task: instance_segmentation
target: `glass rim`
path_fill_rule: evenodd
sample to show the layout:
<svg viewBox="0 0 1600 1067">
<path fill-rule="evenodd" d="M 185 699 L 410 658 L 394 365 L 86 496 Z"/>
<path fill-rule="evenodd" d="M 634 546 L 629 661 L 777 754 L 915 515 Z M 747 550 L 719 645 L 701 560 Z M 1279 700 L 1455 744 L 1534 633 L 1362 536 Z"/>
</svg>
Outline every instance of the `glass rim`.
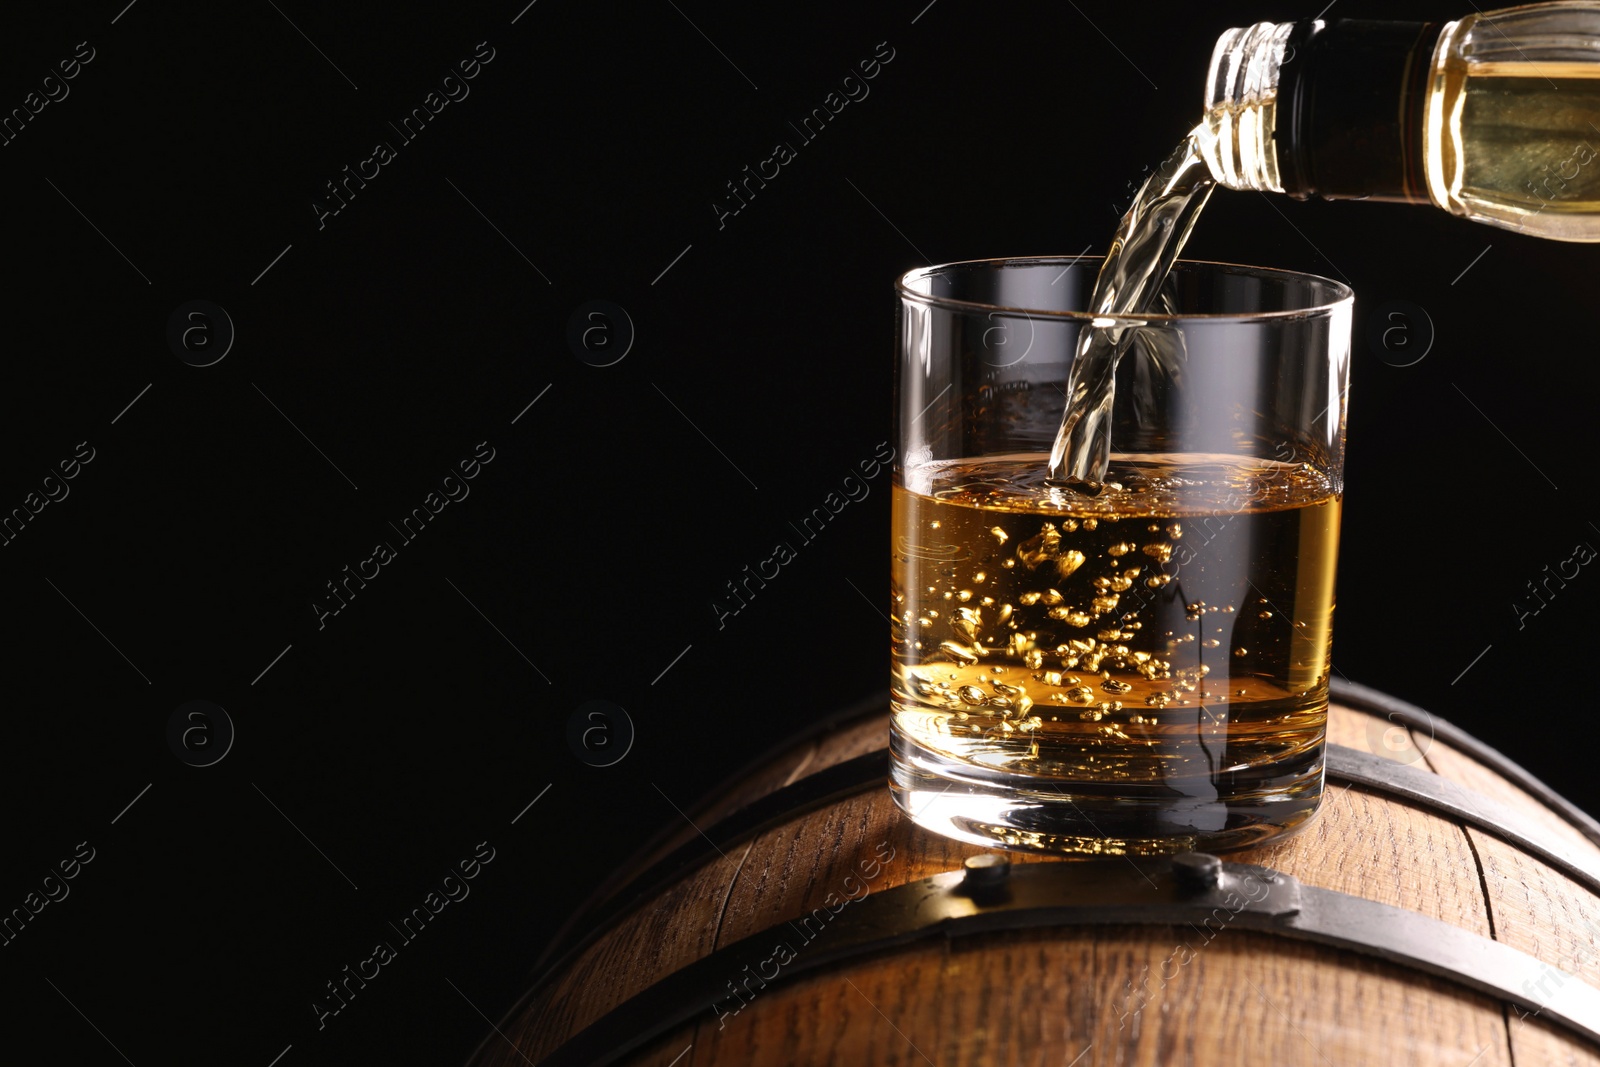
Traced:
<svg viewBox="0 0 1600 1067">
<path fill-rule="evenodd" d="M 906 272 L 896 279 L 895 286 L 900 299 L 949 310 L 1009 314 L 1080 321 L 1103 320 L 1137 322 L 1227 321 L 1252 322 L 1304 318 L 1330 314 L 1339 307 L 1353 305 L 1355 293 L 1349 285 L 1320 275 L 1303 272 L 1214 261 L 1179 259 L 1172 268 L 1222 268 L 1224 272 L 1283 279 L 1309 280 L 1326 284 L 1338 294 L 1335 299 L 1301 309 L 1226 313 L 1152 313 L 1099 315 L 1086 311 L 1062 311 L 1018 307 L 930 295 L 911 288 L 909 283 L 957 268 L 987 267 L 998 268 L 1015 265 L 1053 265 L 1102 264 L 1104 255 L 1004 257 L 955 261 L 916 268 Z"/>
</svg>

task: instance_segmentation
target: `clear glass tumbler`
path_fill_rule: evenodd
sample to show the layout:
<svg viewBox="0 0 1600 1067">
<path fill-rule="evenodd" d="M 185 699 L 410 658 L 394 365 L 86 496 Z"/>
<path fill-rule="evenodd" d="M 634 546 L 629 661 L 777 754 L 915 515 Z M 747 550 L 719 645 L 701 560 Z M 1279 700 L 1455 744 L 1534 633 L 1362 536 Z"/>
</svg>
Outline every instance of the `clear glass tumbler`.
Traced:
<svg viewBox="0 0 1600 1067">
<path fill-rule="evenodd" d="M 926 829 L 986 846 L 1069 854 L 1150 854 L 1250 846 L 1305 826 L 1321 802 L 1335 570 L 1340 515 L 1352 292 L 1336 281 L 1281 271 L 1210 263 L 1178 262 L 1161 292 L 1162 314 L 1097 318 L 1097 325 L 1135 332 L 1118 369 L 1110 422 L 1111 467 L 1097 492 L 1048 482 L 1048 461 L 1065 403 L 1065 387 L 1100 261 L 1096 257 L 970 261 L 915 270 L 900 278 L 893 527 L 891 788 L 901 808 Z"/>
</svg>

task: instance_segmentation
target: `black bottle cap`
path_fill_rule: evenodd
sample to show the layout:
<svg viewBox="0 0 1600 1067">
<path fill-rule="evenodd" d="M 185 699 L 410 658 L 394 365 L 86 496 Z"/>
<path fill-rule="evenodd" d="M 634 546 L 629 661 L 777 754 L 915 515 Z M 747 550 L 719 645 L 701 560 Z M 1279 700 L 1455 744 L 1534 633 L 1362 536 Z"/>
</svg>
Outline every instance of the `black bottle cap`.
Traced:
<svg viewBox="0 0 1600 1067">
<path fill-rule="evenodd" d="M 1313 21 L 1298 22 L 1287 41 L 1285 61 L 1280 65 L 1275 137 L 1281 183 L 1286 194 L 1300 198 L 1430 201 L 1422 168 L 1425 108 L 1434 49 L 1444 24 L 1343 19 L 1317 26 Z"/>
</svg>

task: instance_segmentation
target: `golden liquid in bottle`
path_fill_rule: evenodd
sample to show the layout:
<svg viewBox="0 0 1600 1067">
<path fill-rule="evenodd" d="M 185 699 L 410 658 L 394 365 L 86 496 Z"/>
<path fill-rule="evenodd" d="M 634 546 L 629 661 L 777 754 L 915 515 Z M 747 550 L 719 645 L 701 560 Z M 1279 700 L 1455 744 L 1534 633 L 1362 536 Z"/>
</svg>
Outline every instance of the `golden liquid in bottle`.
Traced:
<svg viewBox="0 0 1600 1067">
<path fill-rule="evenodd" d="M 1561 62 L 1472 62 L 1451 55 L 1434 78 L 1426 108 L 1426 170 L 1431 197 L 1453 213 L 1536 235 L 1572 240 L 1600 240 L 1600 64 Z"/>
</svg>

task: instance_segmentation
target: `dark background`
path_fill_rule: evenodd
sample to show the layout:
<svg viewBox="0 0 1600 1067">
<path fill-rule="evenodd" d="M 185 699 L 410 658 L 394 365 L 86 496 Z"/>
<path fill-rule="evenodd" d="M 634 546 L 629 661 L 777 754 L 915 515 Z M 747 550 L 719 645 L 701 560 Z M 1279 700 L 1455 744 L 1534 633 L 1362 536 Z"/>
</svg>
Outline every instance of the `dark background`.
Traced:
<svg viewBox="0 0 1600 1067">
<path fill-rule="evenodd" d="M 375 6 L 113 0 L 7 19 L 0 41 L 0 113 L 15 107 L 85 40 L 95 57 L 0 153 L 6 274 L 0 512 L 17 507 L 85 440 L 95 457 L 0 553 L 6 640 L 3 914 L 85 841 L 95 857 L 0 953 L 13 1050 L 41 1044 L 72 1064 L 459 1063 L 516 996 L 539 949 L 608 871 L 723 776 L 792 730 L 886 687 L 887 474 L 721 629 L 711 601 L 889 436 L 894 276 L 929 261 L 1102 250 L 1142 168 L 1159 162 L 1198 115 L 1205 64 L 1222 28 L 1315 15 L 1312 5 L 972 4 L 969 0 L 841 5 L 422 3 Z M 1340 276 L 1358 292 L 1336 663 L 1341 674 L 1411 700 L 1467 728 L 1594 810 L 1584 742 L 1593 652 L 1587 569 L 1521 629 L 1511 603 L 1580 542 L 1596 543 L 1590 378 L 1594 251 L 1464 223 L 1428 207 L 1297 202 L 1219 192 L 1187 254 Z M 484 840 L 496 858 L 348 1007 L 319 1030 L 310 1004 Z M 894 52 L 869 89 L 720 229 L 713 203 L 883 41 Z M 238 734 L 223 762 L 188 767 L 167 743 L 168 718 L 191 699 L 221 705 Z M 578 705 L 598 697 L 626 708 L 637 738 L 614 767 L 586 766 L 566 735 Z M 594 298 L 624 307 L 637 336 L 620 363 L 591 367 L 567 341 L 573 311 Z M 167 339 L 168 317 L 191 299 L 224 307 L 237 335 L 220 363 L 188 366 Z M 389 129 L 484 40 L 495 56 L 410 145 Z M 390 530 L 484 440 L 495 457 L 410 545 Z M 1398 299 L 1423 308 L 1436 334 L 1423 361 L 1400 368 L 1430 332 L 1415 314 L 1402 322 L 1417 347 L 1386 359 L 1365 338 L 1373 310 Z M 312 201 L 383 139 L 398 156 L 319 229 Z M 383 540 L 399 555 L 320 628 L 312 602 Z M 1341 1 L 1329 16 L 1457 17 L 1457 5 Z"/>
</svg>

